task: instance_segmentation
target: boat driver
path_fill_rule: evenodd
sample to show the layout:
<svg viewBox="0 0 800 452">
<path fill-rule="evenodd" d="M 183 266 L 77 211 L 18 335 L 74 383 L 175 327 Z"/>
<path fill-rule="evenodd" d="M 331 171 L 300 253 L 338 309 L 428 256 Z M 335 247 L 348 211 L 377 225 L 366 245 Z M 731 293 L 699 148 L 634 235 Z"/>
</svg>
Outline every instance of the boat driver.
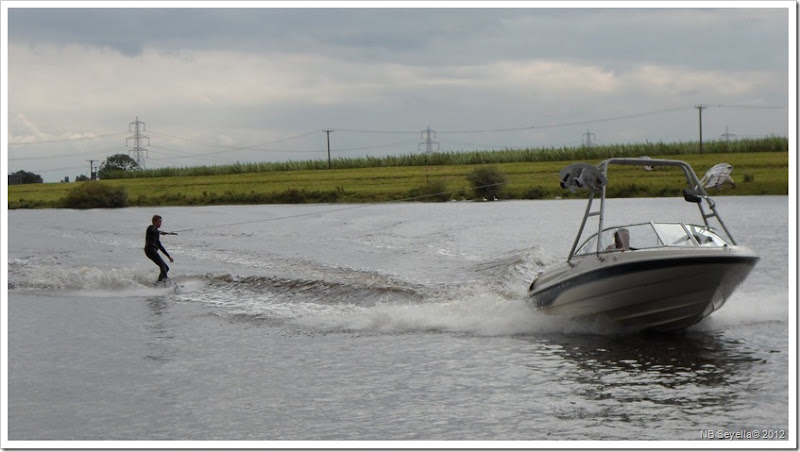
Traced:
<svg viewBox="0 0 800 452">
<path fill-rule="evenodd" d="M 630 243 L 629 232 L 627 228 L 621 228 L 614 232 L 614 243 L 607 248 L 607 250 L 630 250 Z"/>
</svg>

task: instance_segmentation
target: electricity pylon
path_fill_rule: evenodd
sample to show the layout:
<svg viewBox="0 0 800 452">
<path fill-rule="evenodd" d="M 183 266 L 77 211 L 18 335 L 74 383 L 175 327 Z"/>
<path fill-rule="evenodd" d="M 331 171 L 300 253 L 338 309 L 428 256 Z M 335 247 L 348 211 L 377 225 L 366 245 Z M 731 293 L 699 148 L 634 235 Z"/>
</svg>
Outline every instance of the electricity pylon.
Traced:
<svg viewBox="0 0 800 452">
<path fill-rule="evenodd" d="M 126 139 L 126 146 L 130 147 L 128 144 L 132 139 L 134 143 L 133 148 L 129 152 L 140 169 L 145 169 L 145 155 L 149 151 L 141 146 L 145 140 L 147 145 L 149 145 L 149 137 L 141 134 L 141 132 L 145 130 L 145 123 L 138 120 L 138 115 L 134 122 L 129 123 L 129 131 L 135 132 L 133 136 Z"/>
<path fill-rule="evenodd" d="M 429 185 L 428 168 L 428 157 L 434 150 L 434 144 L 436 152 L 440 150 L 440 146 L 438 142 L 432 140 L 436 135 L 436 131 L 427 126 L 426 130 L 421 132 L 421 137 L 425 138 L 425 141 L 418 143 L 418 150 L 425 143 L 425 163 L 426 185 Z"/>
<path fill-rule="evenodd" d="M 439 143 L 432 140 L 436 135 L 436 131 L 431 129 L 429 126 L 425 130 L 421 132 L 421 137 L 425 138 L 425 141 L 419 143 L 418 148 L 424 144 L 425 144 L 426 148 L 426 153 L 430 154 L 433 150 L 435 144 L 436 151 L 440 150 Z"/>
</svg>

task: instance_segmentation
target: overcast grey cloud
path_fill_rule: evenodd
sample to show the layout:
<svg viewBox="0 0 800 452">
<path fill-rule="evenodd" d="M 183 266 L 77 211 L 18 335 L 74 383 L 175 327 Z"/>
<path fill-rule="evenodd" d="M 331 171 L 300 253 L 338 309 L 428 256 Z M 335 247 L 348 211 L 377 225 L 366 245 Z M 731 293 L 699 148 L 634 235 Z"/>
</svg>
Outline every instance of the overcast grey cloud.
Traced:
<svg viewBox="0 0 800 452">
<path fill-rule="evenodd" d="M 625 7 L 550 8 L 531 1 L 516 8 L 419 8 L 380 8 L 380 3 L 365 3 L 363 8 L 274 8 L 268 3 L 253 4 L 259 8 L 152 8 L 111 8 L 113 3 L 94 2 L 92 8 L 33 8 L 34 2 L 3 2 L 7 14 L 8 97 L 8 171 L 33 171 L 52 181 L 88 173 L 88 161 L 128 152 L 129 123 L 138 118 L 146 124 L 148 167 L 327 158 L 324 129 L 330 129 L 334 158 L 423 152 L 421 131 L 428 126 L 437 131 L 435 141 L 443 151 L 580 145 L 587 131 L 597 144 L 697 140 L 698 104 L 709 105 L 703 114 L 705 139 L 719 139 L 726 130 L 737 137 L 788 136 L 793 110 L 789 89 L 794 85 L 790 44 L 796 37 L 789 20 L 795 15 L 795 2 L 741 4 L 715 3 L 716 8 L 691 8 L 692 3 L 675 3 L 665 8 L 649 8 L 647 2 L 625 2 Z"/>
</svg>

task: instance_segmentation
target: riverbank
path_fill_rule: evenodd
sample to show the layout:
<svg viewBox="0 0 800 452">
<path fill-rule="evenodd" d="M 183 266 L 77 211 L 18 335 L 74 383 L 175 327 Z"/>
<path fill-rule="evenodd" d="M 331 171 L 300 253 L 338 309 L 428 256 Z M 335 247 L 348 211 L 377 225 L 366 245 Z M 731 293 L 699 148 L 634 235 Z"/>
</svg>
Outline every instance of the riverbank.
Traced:
<svg viewBox="0 0 800 452">
<path fill-rule="evenodd" d="M 432 201 L 481 199 L 474 194 L 466 176 L 485 164 L 459 164 L 454 165 L 408 166 L 277 171 L 241 174 L 173 176 L 107 180 L 102 183 L 125 189 L 128 206 L 169 206 L 250 204 L 351 203 L 382 202 L 403 200 Z M 664 155 L 657 158 L 684 160 L 692 165 L 699 178 L 714 165 L 724 162 L 733 165 L 736 187 L 712 191 L 712 195 L 787 195 L 789 178 L 789 152 L 738 152 L 734 153 L 719 153 Z M 575 160 L 556 161 L 514 162 L 492 164 L 508 178 L 498 197 L 502 199 L 551 199 L 557 197 L 584 197 L 584 193 L 572 193 L 559 188 L 558 171 Z M 621 170 L 611 181 L 608 189 L 612 196 L 637 197 L 674 196 L 683 188 L 680 174 L 669 171 L 645 171 L 639 167 Z M 70 191 L 83 182 L 15 185 L 8 186 L 8 209 L 64 207 L 63 200 Z"/>
</svg>

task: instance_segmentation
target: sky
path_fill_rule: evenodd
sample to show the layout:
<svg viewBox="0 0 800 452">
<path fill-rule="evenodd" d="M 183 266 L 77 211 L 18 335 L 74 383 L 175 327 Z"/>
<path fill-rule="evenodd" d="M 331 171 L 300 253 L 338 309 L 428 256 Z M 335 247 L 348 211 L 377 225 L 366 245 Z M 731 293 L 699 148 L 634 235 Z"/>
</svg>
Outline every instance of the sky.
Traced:
<svg viewBox="0 0 800 452">
<path fill-rule="evenodd" d="M 152 168 L 295 160 L 326 160 L 329 135 L 331 158 L 465 151 L 698 141 L 701 113 L 703 141 L 794 135 L 796 100 L 796 5 L 795 1 L 747 2 L 448 2 L 83 2 L 2 1 L 4 115 L 3 153 L 8 174 L 20 170 L 37 173 L 50 183 L 87 174 L 114 153 L 134 156 L 137 119 L 143 167 Z"/>
</svg>

